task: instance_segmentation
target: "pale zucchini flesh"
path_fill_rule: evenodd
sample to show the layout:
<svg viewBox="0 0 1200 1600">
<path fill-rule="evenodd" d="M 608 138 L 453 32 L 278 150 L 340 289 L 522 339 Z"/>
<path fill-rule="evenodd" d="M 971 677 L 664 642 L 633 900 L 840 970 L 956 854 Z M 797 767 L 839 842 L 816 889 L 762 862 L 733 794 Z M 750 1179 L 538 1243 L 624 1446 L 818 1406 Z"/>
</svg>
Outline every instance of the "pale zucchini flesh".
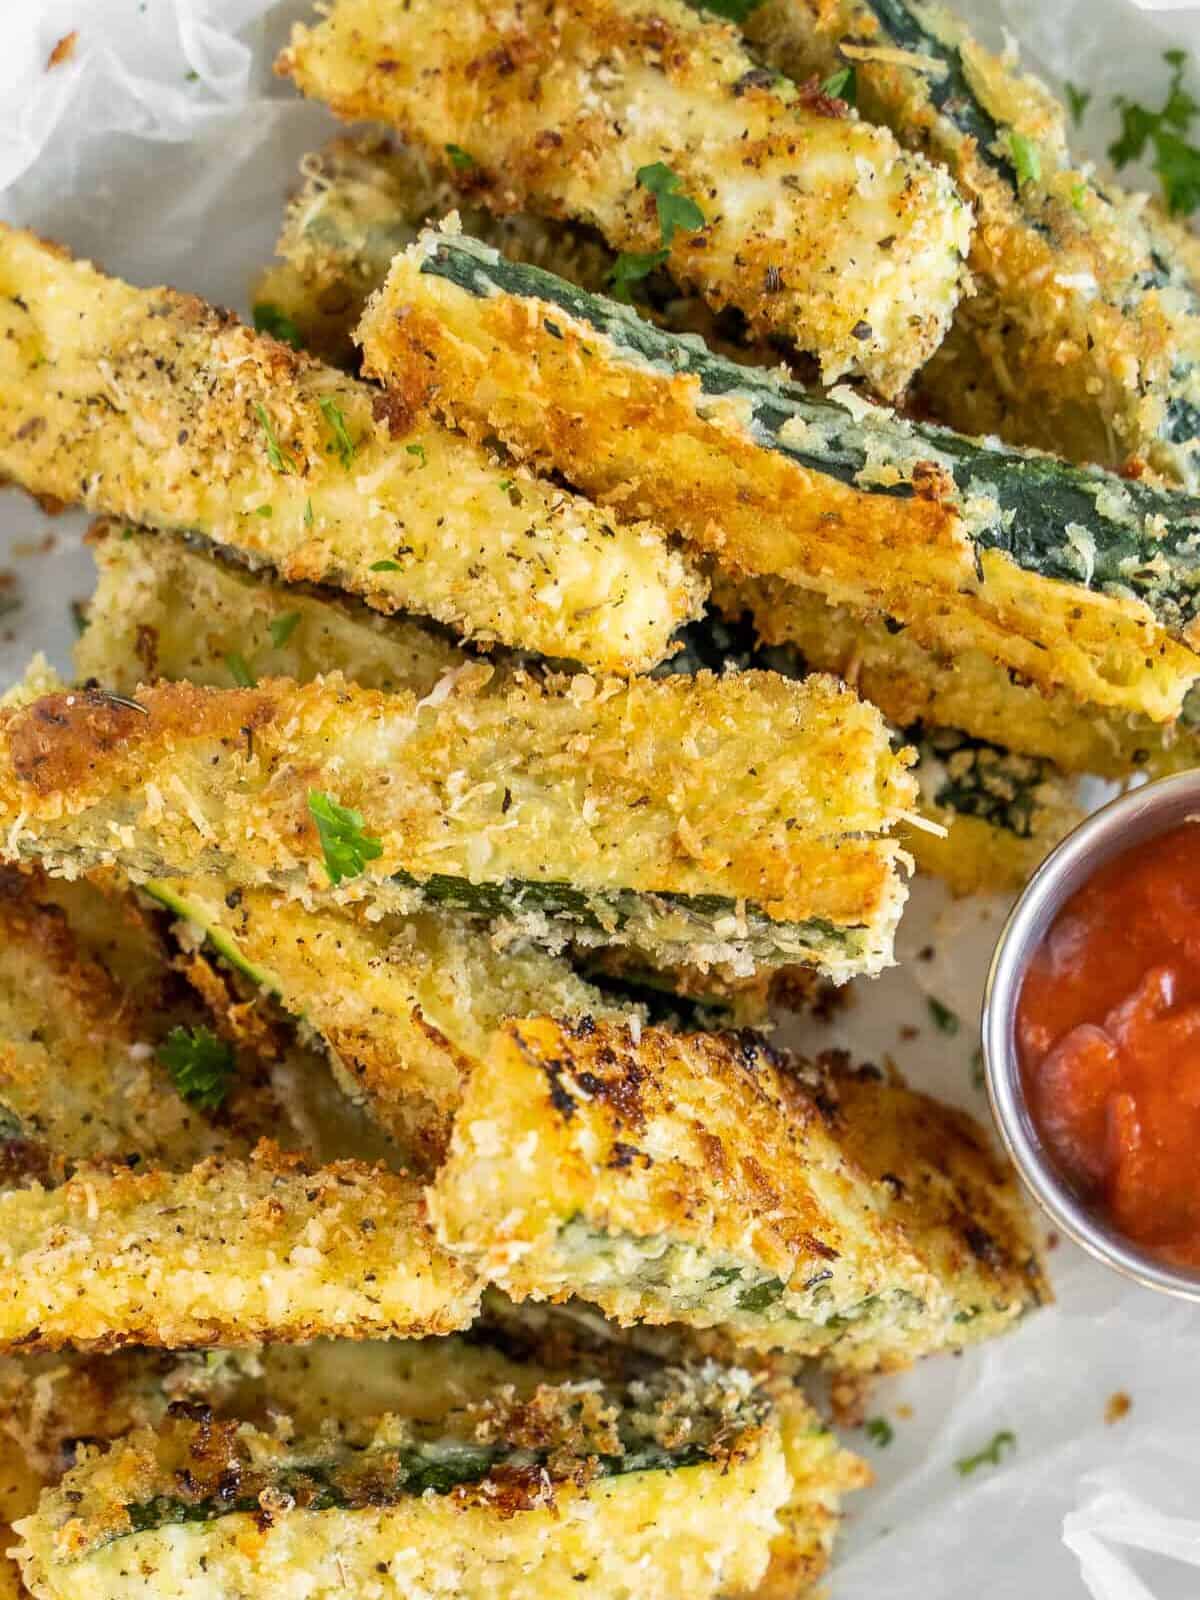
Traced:
<svg viewBox="0 0 1200 1600">
<path fill-rule="evenodd" d="M 280 679 L 254 690 L 209 690 L 182 683 L 152 686 L 130 705 L 99 691 L 67 692 L 3 714 L 0 813 L 10 852 L 40 858 L 68 876 L 108 862 L 138 881 L 216 873 L 243 887 L 270 887 L 311 902 L 360 901 L 376 912 L 409 913 L 424 906 L 505 918 L 511 932 L 559 945 L 566 939 L 634 944 L 671 964 L 752 966 L 801 959 L 839 976 L 884 962 L 903 896 L 896 846 L 885 834 L 909 808 L 915 788 L 877 713 L 828 679 L 795 684 L 766 673 L 602 684 L 585 677 L 543 682 L 518 673 L 489 690 L 484 667 L 418 704 L 411 694 L 359 690 L 333 678 L 298 687 Z M 333 885 L 310 809 L 312 794 L 324 794 L 361 817 L 360 832 L 379 844 L 357 874 Z"/>
<path fill-rule="evenodd" d="M 503 1029 L 469 1084 L 445 1163 L 428 1194 L 439 1239 L 516 1299 L 590 1299 L 622 1325 L 674 1323 L 719 1330 L 737 1344 L 819 1357 L 838 1368 L 885 1369 L 1004 1330 L 1046 1295 L 1035 1236 L 1011 1175 L 991 1154 L 981 1130 L 960 1114 L 876 1076 L 825 1068 L 804 1076 L 750 1035 L 686 1035 L 605 1025 L 572 1027 L 532 1017 Z"/>
<path fill-rule="evenodd" d="M 319 582 L 349 590 L 380 611 L 412 610 L 468 636 L 623 673 L 646 669 L 667 653 L 673 628 L 699 609 L 704 587 L 688 564 L 651 527 L 616 525 L 608 514 L 436 424 L 187 296 L 126 285 L 18 230 L 0 231 L 0 473 L 42 498 L 74 503 L 163 529 L 196 533 L 254 565 L 270 565 L 285 579 Z"/>
<path fill-rule="evenodd" d="M 343 117 L 382 119 L 448 167 L 447 150 L 464 151 L 463 187 L 496 210 L 541 212 L 593 224 L 617 251 L 655 252 L 662 237 L 654 196 L 636 181 L 637 173 L 663 165 L 704 214 L 703 225 L 667 238 L 665 263 L 676 282 L 697 287 L 712 306 L 736 306 L 757 338 L 779 333 L 819 359 L 826 382 L 858 372 L 887 394 L 899 392 L 941 339 L 954 307 L 971 218 L 940 169 L 901 151 L 890 134 L 859 121 L 842 104 L 757 71 L 732 28 L 699 17 L 678 0 L 572 0 L 500 13 L 481 3 L 459 4 L 452 18 L 433 0 L 385 10 L 370 0 L 342 0 L 315 29 L 297 28 L 278 65 L 305 93 L 324 99 Z"/>
<path fill-rule="evenodd" d="M 1195 489 L 1200 459 L 1200 299 L 1173 229 L 1157 211 L 1107 177 L 1100 181 L 1069 149 L 1064 110 L 1039 82 L 983 48 L 949 9 L 910 0 L 764 0 L 750 8 L 742 26 L 756 54 L 776 70 L 823 75 L 851 65 L 862 114 L 891 128 L 903 144 L 945 164 L 978 214 L 970 261 L 978 293 L 960 302 L 952 335 L 919 379 L 924 399 L 957 425 L 1116 467 L 1144 464 Z"/>
<path fill-rule="evenodd" d="M 584 491 L 619 503 L 623 515 L 653 514 L 734 574 L 775 576 L 907 625 L 923 645 L 947 650 L 979 649 L 1045 688 L 1064 687 L 1081 699 L 1170 721 L 1200 665 L 1192 649 L 1200 584 L 1200 499 L 897 417 L 842 390 L 821 397 L 772 372 L 739 365 L 534 267 L 512 263 L 476 241 L 447 231 L 427 234 L 396 263 L 359 329 L 369 372 L 407 393 L 420 393 L 481 434 L 497 433 L 529 460 L 553 464 Z"/>
</svg>

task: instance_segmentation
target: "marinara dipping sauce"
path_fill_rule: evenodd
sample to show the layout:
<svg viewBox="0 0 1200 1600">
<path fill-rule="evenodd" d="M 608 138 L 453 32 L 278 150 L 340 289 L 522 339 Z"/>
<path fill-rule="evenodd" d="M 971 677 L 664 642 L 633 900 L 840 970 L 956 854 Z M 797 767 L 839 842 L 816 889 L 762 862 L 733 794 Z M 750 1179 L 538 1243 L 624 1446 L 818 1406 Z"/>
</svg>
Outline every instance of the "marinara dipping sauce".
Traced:
<svg viewBox="0 0 1200 1600">
<path fill-rule="evenodd" d="M 1027 1105 L 1050 1155 L 1080 1196 L 1132 1242 L 1174 1266 L 1200 1267 L 1200 823 L 1186 822 L 1109 860 L 1064 904 L 1025 972 L 1017 1007 L 1017 1048 Z"/>
</svg>

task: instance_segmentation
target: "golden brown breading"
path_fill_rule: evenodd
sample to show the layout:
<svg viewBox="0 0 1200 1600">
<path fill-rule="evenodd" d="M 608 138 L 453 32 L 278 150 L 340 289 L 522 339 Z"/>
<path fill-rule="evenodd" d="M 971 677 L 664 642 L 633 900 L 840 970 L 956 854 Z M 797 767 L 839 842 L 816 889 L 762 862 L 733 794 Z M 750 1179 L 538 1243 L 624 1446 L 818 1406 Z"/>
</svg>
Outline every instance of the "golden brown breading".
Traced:
<svg viewBox="0 0 1200 1600">
<path fill-rule="evenodd" d="M 732 367 L 534 269 L 513 267 L 465 236 L 430 232 L 395 262 L 384 289 L 372 299 L 360 329 L 367 371 L 410 396 L 416 394 L 478 435 L 498 435 L 531 462 L 554 465 L 574 484 L 628 516 L 654 516 L 734 576 L 772 576 L 904 625 L 922 646 L 951 654 L 973 649 L 1046 689 L 1058 687 L 1100 706 L 1170 721 L 1200 669 L 1200 660 L 1186 644 L 1198 634 L 1186 602 L 1172 629 L 1126 587 L 1121 594 L 1037 570 L 1051 548 L 1072 538 L 1054 509 L 1029 533 L 1046 547 L 1023 566 L 981 534 L 1006 522 L 991 484 L 975 485 L 969 465 L 947 451 L 986 452 L 987 446 L 945 435 L 938 439 L 842 390 L 825 402 L 749 368 Z M 1076 537 L 1121 544 L 1135 524 L 1150 543 L 1175 503 L 1158 504 L 1146 527 L 1126 510 L 1126 484 L 1115 478 L 1071 483 L 1071 499 L 1093 524 Z M 1046 494 L 1045 458 L 992 459 L 980 463 L 1007 472 L 1014 492 L 1034 473 Z M 1180 590 L 1192 594 L 1197 574 L 1186 542 L 1198 508 L 1179 502 Z"/>
<path fill-rule="evenodd" d="M 220 873 L 242 886 L 267 885 L 300 897 L 362 900 L 382 911 L 412 911 L 425 893 L 519 920 L 524 905 L 549 909 L 527 931 L 611 942 L 650 943 L 700 965 L 749 957 L 815 960 L 835 971 L 881 963 L 903 898 L 895 845 L 881 834 L 910 807 L 914 787 L 877 714 L 830 680 L 813 678 L 799 685 L 767 673 L 607 684 L 582 676 L 544 686 L 520 675 L 487 689 L 488 668 L 475 668 L 426 699 L 354 689 L 335 677 L 298 687 L 281 679 L 253 690 L 216 691 L 178 683 L 147 688 L 132 705 L 94 691 L 63 693 L 0 714 L 0 829 L 9 855 L 37 856 L 68 875 L 111 861 L 136 880 Z M 377 840 L 340 885 L 333 885 L 312 808 L 314 794 L 358 814 L 357 835 Z M 679 932 L 680 906 L 693 908 L 693 922 Z M 713 913 L 709 895 L 731 902 Z"/>
<path fill-rule="evenodd" d="M 621 252 L 656 252 L 664 238 L 654 194 L 635 178 L 660 165 L 703 213 L 703 226 L 676 228 L 664 258 L 677 283 L 696 286 L 713 307 L 736 306 L 758 338 L 780 333 L 820 359 L 825 380 L 862 372 L 882 392 L 895 395 L 939 343 L 957 299 L 971 216 L 944 175 L 810 84 L 798 89 L 756 69 L 731 27 L 699 15 L 680 0 L 518 0 L 504 9 L 464 0 L 450 13 L 434 0 L 385 7 L 376 0 L 341 0 L 315 29 L 297 28 L 278 65 L 306 93 L 327 100 L 341 116 L 388 121 L 445 166 L 449 153 L 463 191 L 501 212 L 526 210 L 591 222 Z"/>
<path fill-rule="evenodd" d="M 172 1347 L 300 1341 L 322 1336 L 411 1337 L 465 1327 L 474 1315 L 480 1291 L 474 1275 L 438 1247 L 426 1223 L 417 1183 L 385 1169 L 348 1161 L 317 1168 L 264 1143 L 245 1161 L 212 1158 L 181 1174 L 83 1168 L 57 1190 L 34 1188 L 0 1193 L 0 1347 L 32 1350 L 74 1345 L 103 1350 L 136 1344 Z"/>
<path fill-rule="evenodd" d="M 439 1238 L 516 1299 L 589 1299 L 622 1324 L 679 1322 L 719 1332 L 749 1347 L 819 1355 L 834 1368 L 886 1369 L 1002 1331 L 1048 1295 L 1034 1234 L 1010 1171 L 997 1161 L 971 1120 L 873 1073 L 851 1074 L 841 1062 L 806 1070 L 778 1059 L 753 1035 L 683 1035 L 611 1025 L 573 1026 L 533 1017 L 500 1030 L 487 1060 L 472 1076 L 454 1130 L 449 1158 L 428 1193 Z"/>
<path fill-rule="evenodd" d="M 0 473 L 36 495 L 207 538 L 255 565 L 269 564 L 287 579 L 329 583 L 351 591 L 380 611 L 413 610 L 484 642 L 502 642 L 608 671 L 648 669 L 668 653 L 671 631 L 699 609 L 705 586 L 653 528 L 620 526 L 591 504 L 506 462 L 370 388 L 245 327 L 193 297 L 127 285 L 21 231 L 0 227 Z"/>
</svg>

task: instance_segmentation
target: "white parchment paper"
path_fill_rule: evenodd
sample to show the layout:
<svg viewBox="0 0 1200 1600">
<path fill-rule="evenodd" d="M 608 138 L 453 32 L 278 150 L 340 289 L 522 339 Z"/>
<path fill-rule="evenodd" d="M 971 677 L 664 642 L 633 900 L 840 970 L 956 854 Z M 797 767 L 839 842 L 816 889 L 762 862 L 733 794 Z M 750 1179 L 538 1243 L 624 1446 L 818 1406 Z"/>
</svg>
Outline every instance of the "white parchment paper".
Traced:
<svg viewBox="0 0 1200 1600">
<path fill-rule="evenodd" d="M 1193 1600 L 1200 1595 L 1200 1311 L 1129 1286 L 1064 1243 L 1050 1255 L 1058 1303 L 1005 1339 L 957 1359 L 937 1358 L 880 1386 L 869 1409 L 891 1421 L 895 1437 L 886 1449 L 849 1434 L 877 1470 L 878 1485 L 852 1500 L 833 1585 L 840 1600 Z M 273 6 L 262 0 L 0 0 L 0 216 L 32 226 L 140 283 L 168 282 L 244 311 L 251 277 L 270 251 L 299 156 L 331 133 L 333 120 L 271 77 L 270 62 L 301 2 Z M 911 1080 L 988 1117 L 971 1067 L 983 970 L 1005 907 L 982 901 L 950 903 L 936 884 L 919 883 L 900 933 L 901 967 L 857 992 L 853 1006 L 813 1038 L 819 1047 L 841 1042 L 863 1057 L 891 1056 Z M 1099 159 L 1116 126 L 1110 96 L 1121 91 L 1158 105 L 1165 79 L 1161 50 L 1182 43 L 1200 57 L 1200 10 L 1161 0 L 960 0 L 960 7 L 995 45 L 1008 30 L 1037 69 L 1095 91 L 1081 138 Z M 19 675 L 34 648 L 67 666 L 72 636 L 68 602 L 89 592 L 93 577 L 78 515 L 47 520 L 23 496 L 0 492 L 0 568 L 15 573 L 21 608 L 0 616 L 0 688 Z M 1017 1436 L 1002 1464 L 961 1477 L 953 1464 L 983 1447 L 1002 1428 Z M 931 1025 L 931 995 L 962 1019 L 953 1037 Z M 1122 1421 L 1105 1422 L 1106 1403 L 1119 1392 L 1132 1402 Z M 76 30 L 69 58 L 47 71 L 52 47 Z M 1189 85 L 1200 97 L 1200 67 Z"/>
</svg>

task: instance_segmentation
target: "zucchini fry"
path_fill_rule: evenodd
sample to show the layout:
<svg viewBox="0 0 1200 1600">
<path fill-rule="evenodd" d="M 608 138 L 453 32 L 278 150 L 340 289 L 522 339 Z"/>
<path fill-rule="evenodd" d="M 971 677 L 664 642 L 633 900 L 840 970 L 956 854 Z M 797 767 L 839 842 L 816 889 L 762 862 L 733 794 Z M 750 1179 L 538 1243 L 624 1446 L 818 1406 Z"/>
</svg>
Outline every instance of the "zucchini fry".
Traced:
<svg viewBox="0 0 1200 1600">
<path fill-rule="evenodd" d="M 0 472 L 42 499 L 85 506 L 167 530 L 191 531 L 254 565 L 272 565 L 284 579 L 323 582 L 351 591 L 379 611 L 412 610 L 483 642 L 499 642 L 625 674 L 651 667 L 667 653 L 673 628 L 699 609 L 704 586 L 679 555 L 649 526 L 614 526 L 608 515 L 355 381 L 248 329 L 191 297 L 123 284 L 24 232 L 4 228 L 0 241 Z"/>
<path fill-rule="evenodd" d="M 599 1593 L 653 1592 L 704 1597 L 751 1593 L 763 1574 L 790 1482 L 779 1429 L 763 1397 L 715 1369 L 702 1375 L 666 1374 L 621 1385 L 544 1385 L 529 1401 L 504 1393 L 447 1413 L 430 1424 L 392 1415 L 346 1430 L 346 1438 L 301 1437 L 286 1443 L 247 1424 L 174 1420 L 155 1433 L 135 1433 L 104 1455 L 89 1454 L 19 1527 L 24 1578 L 38 1600 L 77 1600 L 102 1592 L 111 1600 L 183 1597 L 200 1585 L 213 1600 L 287 1592 L 299 1572 L 313 1600 L 356 1591 L 472 1600 L 504 1593 L 516 1600 L 548 1600 L 578 1594 L 581 1579 Z"/>
<path fill-rule="evenodd" d="M 798 653 L 812 670 L 840 675 L 897 724 L 970 729 L 972 735 L 1010 750 L 1051 762 L 1062 771 L 1120 779 L 1142 769 L 1158 776 L 1196 765 L 1200 755 L 1194 731 L 1200 722 L 1200 690 L 1189 691 L 1176 724 L 1161 724 L 1135 713 L 1119 713 L 1080 703 L 1062 691 L 1045 692 L 1018 678 L 978 649 L 951 654 L 922 647 L 907 630 L 886 618 L 866 617 L 846 607 L 829 606 L 821 596 L 777 579 L 717 578 L 713 600 L 726 617 L 751 616 L 757 634 L 767 646 Z"/>
<path fill-rule="evenodd" d="M 777 576 L 839 603 L 893 617 L 923 645 L 951 654 L 976 649 L 1044 688 L 1065 687 L 1082 700 L 1166 722 L 1175 716 L 1200 663 L 1186 643 L 1200 638 L 1200 500 L 898 418 L 844 391 L 822 398 L 768 372 L 735 364 L 533 267 L 512 264 L 466 236 L 428 232 L 394 267 L 359 329 L 368 371 L 410 397 L 421 396 L 479 434 L 496 433 L 531 460 L 553 463 L 571 482 L 630 516 L 653 514 L 735 575 Z"/>
<path fill-rule="evenodd" d="M 572 224 L 528 215 L 495 216 L 482 207 L 465 204 L 452 182 L 419 152 L 378 135 L 336 138 L 301 162 L 301 186 L 288 207 L 275 261 L 260 276 L 254 294 L 256 320 L 296 331 L 305 349 L 334 365 L 353 369 L 359 359 L 352 335 L 369 295 L 382 285 L 394 255 L 415 241 L 422 227 L 458 207 L 465 229 L 516 259 L 534 262 L 600 292 L 612 270 L 614 255 L 596 234 Z"/>
<path fill-rule="evenodd" d="M 433 1167 L 444 1154 L 465 1081 L 495 1028 L 504 1020 L 552 1003 L 567 1017 L 628 1015 L 631 1006 L 610 1004 L 562 959 L 528 945 L 498 951 L 478 925 L 460 917 L 434 912 L 370 923 L 327 908 L 315 913 L 268 891 L 246 889 L 227 894 L 220 879 L 147 883 L 147 891 L 204 934 L 218 955 L 297 1017 L 327 1050 L 336 1078 L 352 1101 L 364 1101 L 371 1114 L 421 1166 Z"/>
<path fill-rule="evenodd" d="M 215 690 L 160 683 L 129 703 L 96 690 L 57 694 L 0 714 L 0 833 L 11 856 L 37 857 L 65 876 L 112 863 L 136 882 L 219 874 L 236 886 L 273 888 L 313 903 L 361 901 L 376 912 L 408 913 L 432 905 L 506 920 L 508 931 L 545 942 L 634 943 L 665 964 L 727 965 L 738 971 L 798 961 L 839 977 L 885 965 L 903 897 L 897 845 L 883 835 L 910 806 L 915 789 L 876 712 L 828 678 L 794 684 L 769 673 L 604 684 L 584 676 L 544 684 L 518 673 L 490 692 L 481 666 L 426 698 L 353 689 L 335 677 L 299 687 L 281 679 L 255 690 Z"/>
<path fill-rule="evenodd" d="M 607 1025 L 574 1028 L 538 1017 L 506 1026 L 468 1085 L 446 1162 L 429 1191 L 430 1213 L 442 1241 L 517 1300 L 580 1296 L 622 1324 L 678 1322 L 719 1331 L 741 1345 L 819 1356 L 837 1369 L 886 1370 L 1002 1331 L 1047 1295 L 1034 1236 L 1011 1173 L 994 1159 L 971 1120 L 876 1075 L 853 1074 L 840 1062 L 805 1070 L 776 1057 L 751 1035 L 680 1034 Z"/>
<path fill-rule="evenodd" d="M 1048 852 L 1083 815 L 1071 781 L 1048 760 L 1017 753 L 960 730 L 914 721 L 893 733 L 893 741 L 910 745 L 917 755 L 912 769 L 922 800 L 922 822 L 902 822 L 897 834 L 919 869 L 942 877 L 956 894 L 1017 890 Z M 818 635 L 836 613 L 818 597 L 776 580 L 749 580 L 739 584 L 718 579 L 713 589 L 719 612 L 685 630 L 682 649 L 670 665 L 670 670 L 698 671 L 701 664 L 736 671 L 767 669 L 801 680 L 811 669 L 806 654 L 787 638 L 787 621 L 796 609 L 807 619 L 810 610 Z M 850 649 L 815 664 L 832 669 L 856 687 L 860 676 L 858 660 Z M 775 593 L 784 596 L 782 628 L 770 602 Z M 889 680 L 883 675 L 884 699 L 889 699 Z"/>
<path fill-rule="evenodd" d="M 1140 196 L 1127 195 L 1107 177 L 1101 182 L 1068 149 L 1063 108 L 1041 84 L 983 48 L 948 9 L 922 0 L 765 0 L 751 6 L 742 28 L 763 61 L 789 74 L 826 73 L 851 65 L 863 116 L 891 127 L 903 144 L 946 166 L 978 215 L 969 257 L 977 294 L 960 302 L 951 336 L 921 375 L 920 388 L 939 414 L 974 433 L 993 434 L 1115 467 L 1149 466 L 1196 489 L 1200 480 L 1200 299 L 1173 231 Z"/>
<path fill-rule="evenodd" d="M 100 520 L 88 535 L 100 576 L 87 610 L 87 624 L 75 647 L 76 678 L 131 696 L 139 684 L 163 678 L 227 688 L 249 678 L 288 677 L 302 682 L 336 669 L 362 687 L 385 690 L 403 687 L 423 696 L 469 658 L 450 638 L 405 617 L 385 617 L 333 591 L 276 584 L 176 538 Z"/>
<path fill-rule="evenodd" d="M 125 1171 L 83 1167 L 57 1189 L 34 1188 L 0 1193 L 0 1348 L 38 1350 L 73 1345 L 106 1350 L 136 1344 L 172 1347 L 300 1341 L 333 1334 L 360 1338 L 411 1337 L 466 1327 L 476 1312 L 479 1290 L 472 1273 L 438 1248 L 424 1219 L 419 1189 L 412 1179 L 352 1160 L 316 1168 L 263 1142 L 246 1161 L 212 1157 L 183 1173 Z"/>
<path fill-rule="evenodd" d="M 376 0 L 341 0 L 315 29 L 298 27 L 276 68 L 346 119 L 373 118 L 393 124 L 432 158 L 456 169 L 463 191 L 500 212 L 530 211 L 592 223 L 641 272 L 664 264 L 679 285 L 696 287 L 713 308 L 737 307 L 757 339 L 779 334 L 818 359 L 825 381 L 862 373 L 883 394 L 899 393 L 941 340 L 957 300 L 972 218 L 945 174 L 810 85 L 799 89 L 757 69 L 731 27 L 701 18 L 680 0 L 560 0 L 549 6 L 520 5 L 502 13 L 477 0 L 448 12 L 434 0 L 385 7 Z M 674 210 L 650 191 L 655 172 L 668 183 Z"/>
<path fill-rule="evenodd" d="M 514 1341 L 510 1330 L 484 1321 L 465 1336 L 374 1342 L 323 1340 L 300 1346 L 271 1345 L 252 1352 L 181 1353 L 134 1350 L 105 1356 L 69 1355 L 0 1360 L 0 1437 L 12 1440 L 27 1465 L 21 1482 L 0 1498 L 0 1513 L 10 1522 L 34 1513 L 40 1491 L 59 1484 L 81 1437 L 93 1445 L 108 1444 L 138 1429 L 161 1429 L 170 1405 L 205 1406 L 218 1421 L 274 1427 L 282 1414 L 300 1435 L 355 1433 L 363 1422 L 390 1412 L 420 1428 L 486 1405 L 500 1395 L 544 1407 L 549 1386 L 569 1386 L 585 1371 L 618 1406 L 634 1380 L 647 1379 L 684 1400 L 700 1388 L 608 1336 L 601 1345 L 556 1325 L 551 1334 Z M 790 1478 L 789 1496 L 778 1512 L 784 1529 L 772 1540 L 767 1576 L 752 1592 L 756 1600 L 793 1600 L 802 1586 L 814 1582 L 826 1566 L 838 1523 L 841 1496 L 871 1481 L 865 1463 L 839 1445 L 794 1386 L 766 1385 Z M 746 1398 L 761 1405 L 763 1388 Z"/>
</svg>

